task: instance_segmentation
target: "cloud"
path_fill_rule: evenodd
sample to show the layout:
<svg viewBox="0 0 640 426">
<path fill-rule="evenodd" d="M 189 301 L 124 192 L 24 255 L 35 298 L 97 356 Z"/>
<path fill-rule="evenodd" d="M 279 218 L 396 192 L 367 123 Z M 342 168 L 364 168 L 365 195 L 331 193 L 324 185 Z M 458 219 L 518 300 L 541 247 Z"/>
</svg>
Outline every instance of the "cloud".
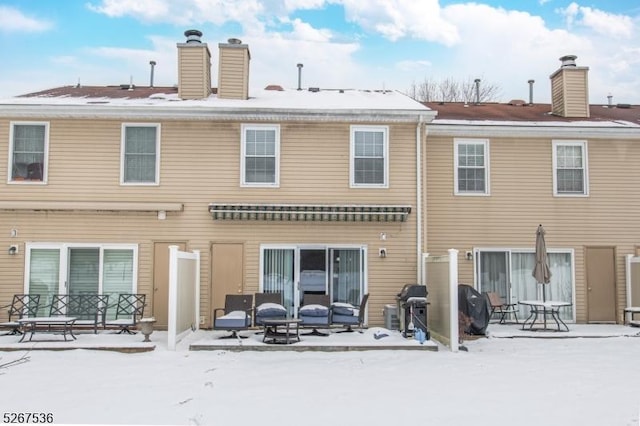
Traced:
<svg viewBox="0 0 640 426">
<path fill-rule="evenodd" d="M 348 20 L 356 23 L 365 29 L 376 32 L 393 41 L 403 38 L 412 38 L 434 42 L 449 46 L 456 44 L 459 40 L 458 31 L 454 25 L 442 15 L 439 0 L 423 0 L 419 1 L 411 0 L 342 0 L 341 2 L 344 7 L 346 16 Z"/>
<path fill-rule="evenodd" d="M 6 33 L 18 31 L 23 33 L 38 32 L 43 32 L 53 28 L 53 23 L 47 20 L 43 20 L 27 16 L 17 9 L 5 6 L 0 6 L 0 32 L 6 32 Z"/>
<path fill-rule="evenodd" d="M 565 15 L 568 25 L 577 24 L 592 30 L 599 34 L 610 37 L 627 39 L 632 36 L 634 28 L 633 20 L 628 16 L 609 13 L 601 10 L 588 7 L 579 6 L 577 3 L 573 2 L 566 8 L 559 11 Z"/>
<path fill-rule="evenodd" d="M 420 72 L 429 69 L 432 65 L 431 61 L 421 60 L 404 60 L 396 63 L 395 68 L 403 72 L 413 72 L 417 71 Z"/>
</svg>

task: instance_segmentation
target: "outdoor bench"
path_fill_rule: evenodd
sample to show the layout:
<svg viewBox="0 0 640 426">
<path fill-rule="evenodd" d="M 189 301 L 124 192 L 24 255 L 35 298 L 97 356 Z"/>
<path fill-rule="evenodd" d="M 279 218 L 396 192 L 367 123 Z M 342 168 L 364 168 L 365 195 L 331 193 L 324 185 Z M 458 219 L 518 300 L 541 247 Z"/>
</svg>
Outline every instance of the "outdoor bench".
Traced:
<svg viewBox="0 0 640 426">
<path fill-rule="evenodd" d="M 73 325 L 74 328 L 81 327 L 87 327 L 92 328 L 96 334 L 99 325 L 104 326 L 109 295 L 92 294 L 57 294 L 53 295 L 51 303 L 49 306 L 49 317 L 74 317 L 76 320 Z"/>
</svg>

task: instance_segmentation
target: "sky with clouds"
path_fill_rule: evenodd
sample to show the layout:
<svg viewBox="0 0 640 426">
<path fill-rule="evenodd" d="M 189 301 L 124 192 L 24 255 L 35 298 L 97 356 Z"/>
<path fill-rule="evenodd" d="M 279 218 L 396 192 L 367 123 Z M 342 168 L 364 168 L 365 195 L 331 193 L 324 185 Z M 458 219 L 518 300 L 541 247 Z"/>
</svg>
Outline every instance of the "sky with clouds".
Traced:
<svg viewBox="0 0 640 426">
<path fill-rule="evenodd" d="M 500 88 L 499 101 L 529 98 L 528 80 L 534 79 L 534 102 L 550 102 L 549 76 L 560 66 L 559 57 L 569 54 L 577 55 L 577 66 L 589 66 L 590 103 L 607 103 L 607 95 L 611 94 L 615 103 L 640 103 L 640 2 L 636 0 L 482 0 L 467 2 L 448 0 L 14 0 L 0 0 L 0 48 L 3 60 L 0 69 L 0 97 L 7 97 L 59 86 L 77 84 L 90 85 L 149 84 L 151 59 L 157 62 L 154 72 L 155 85 L 173 86 L 177 81 L 177 44 L 185 41 L 184 30 L 199 28 L 213 55 L 213 86 L 217 80 L 218 44 L 234 36 L 250 46 L 251 58 L 250 86 L 257 89 L 275 83 L 287 88 L 297 88 L 298 70 L 295 64 L 302 63 L 302 83 L 304 87 L 386 89 L 405 91 L 426 79 L 438 81 L 447 78 L 465 80 L 477 78 Z"/>
</svg>

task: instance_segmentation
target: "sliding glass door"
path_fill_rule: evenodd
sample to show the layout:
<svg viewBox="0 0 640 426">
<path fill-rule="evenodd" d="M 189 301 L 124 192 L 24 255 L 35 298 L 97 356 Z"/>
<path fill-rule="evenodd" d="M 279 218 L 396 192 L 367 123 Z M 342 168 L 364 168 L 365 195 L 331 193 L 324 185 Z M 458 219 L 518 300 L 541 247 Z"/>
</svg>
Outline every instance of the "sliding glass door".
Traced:
<svg viewBox="0 0 640 426">
<path fill-rule="evenodd" d="M 500 250 L 488 249 L 476 249 L 476 267 L 477 287 L 481 292 L 494 291 L 498 293 L 506 300 L 516 304 L 519 300 L 542 300 L 543 284 L 538 284 L 532 274 L 535 263 L 535 255 L 533 250 L 513 249 Z M 574 286 L 573 281 L 573 253 L 569 250 L 548 250 L 548 258 L 552 275 L 551 282 L 544 287 L 546 300 L 552 300 L 573 303 Z M 560 315 L 563 320 L 573 321 L 573 306 L 561 309 Z"/>
<path fill-rule="evenodd" d="M 281 292 L 283 296 L 283 302 L 291 318 L 297 316 L 298 308 L 304 304 L 304 295 L 309 294 L 328 294 L 332 302 L 346 302 L 358 305 L 365 290 L 366 273 L 365 256 L 366 251 L 365 247 L 300 246 L 270 246 L 264 245 L 261 251 L 261 278 L 260 289 L 264 292 Z"/>
<path fill-rule="evenodd" d="M 120 293 L 135 293 L 137 289 L 137 245 L 41 243 L 31 243 L 26 245 L 27 261 L 25 291 L 41 295 L 40 306 L 49 305 L 53 294 L 88 294 L 93 293 L 108 294 L 111 302 L 116 303 Z M 46 308 L 42 308 L 38 315 L 47 315 Z"/>
</svg>

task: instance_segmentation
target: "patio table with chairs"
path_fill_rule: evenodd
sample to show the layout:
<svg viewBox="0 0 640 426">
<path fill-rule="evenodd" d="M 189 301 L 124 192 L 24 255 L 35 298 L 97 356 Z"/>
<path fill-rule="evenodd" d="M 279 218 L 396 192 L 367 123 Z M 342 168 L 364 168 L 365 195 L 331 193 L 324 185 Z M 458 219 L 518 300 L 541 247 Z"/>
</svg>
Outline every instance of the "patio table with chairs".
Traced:
<svg viewBox="0 0 640 426">
<path fill-rule="evenodd" d="M 535 331 L 569 331 L 567 324 L 562 320 L 559 314 L 560 308 L 572 306 L 570 302 L 558 301 L 530 300 L 518 301 L 519 305 L 529 306 L 530 310 L 529 316 L 524 320 L 522 327 L 523 330 Z M 556 327 L 547 327 L 547 318 L 549 318 L 555 322 Z M 542 327 L 533 327 L 537 324 L 542 324 Z"/>
</svg>

